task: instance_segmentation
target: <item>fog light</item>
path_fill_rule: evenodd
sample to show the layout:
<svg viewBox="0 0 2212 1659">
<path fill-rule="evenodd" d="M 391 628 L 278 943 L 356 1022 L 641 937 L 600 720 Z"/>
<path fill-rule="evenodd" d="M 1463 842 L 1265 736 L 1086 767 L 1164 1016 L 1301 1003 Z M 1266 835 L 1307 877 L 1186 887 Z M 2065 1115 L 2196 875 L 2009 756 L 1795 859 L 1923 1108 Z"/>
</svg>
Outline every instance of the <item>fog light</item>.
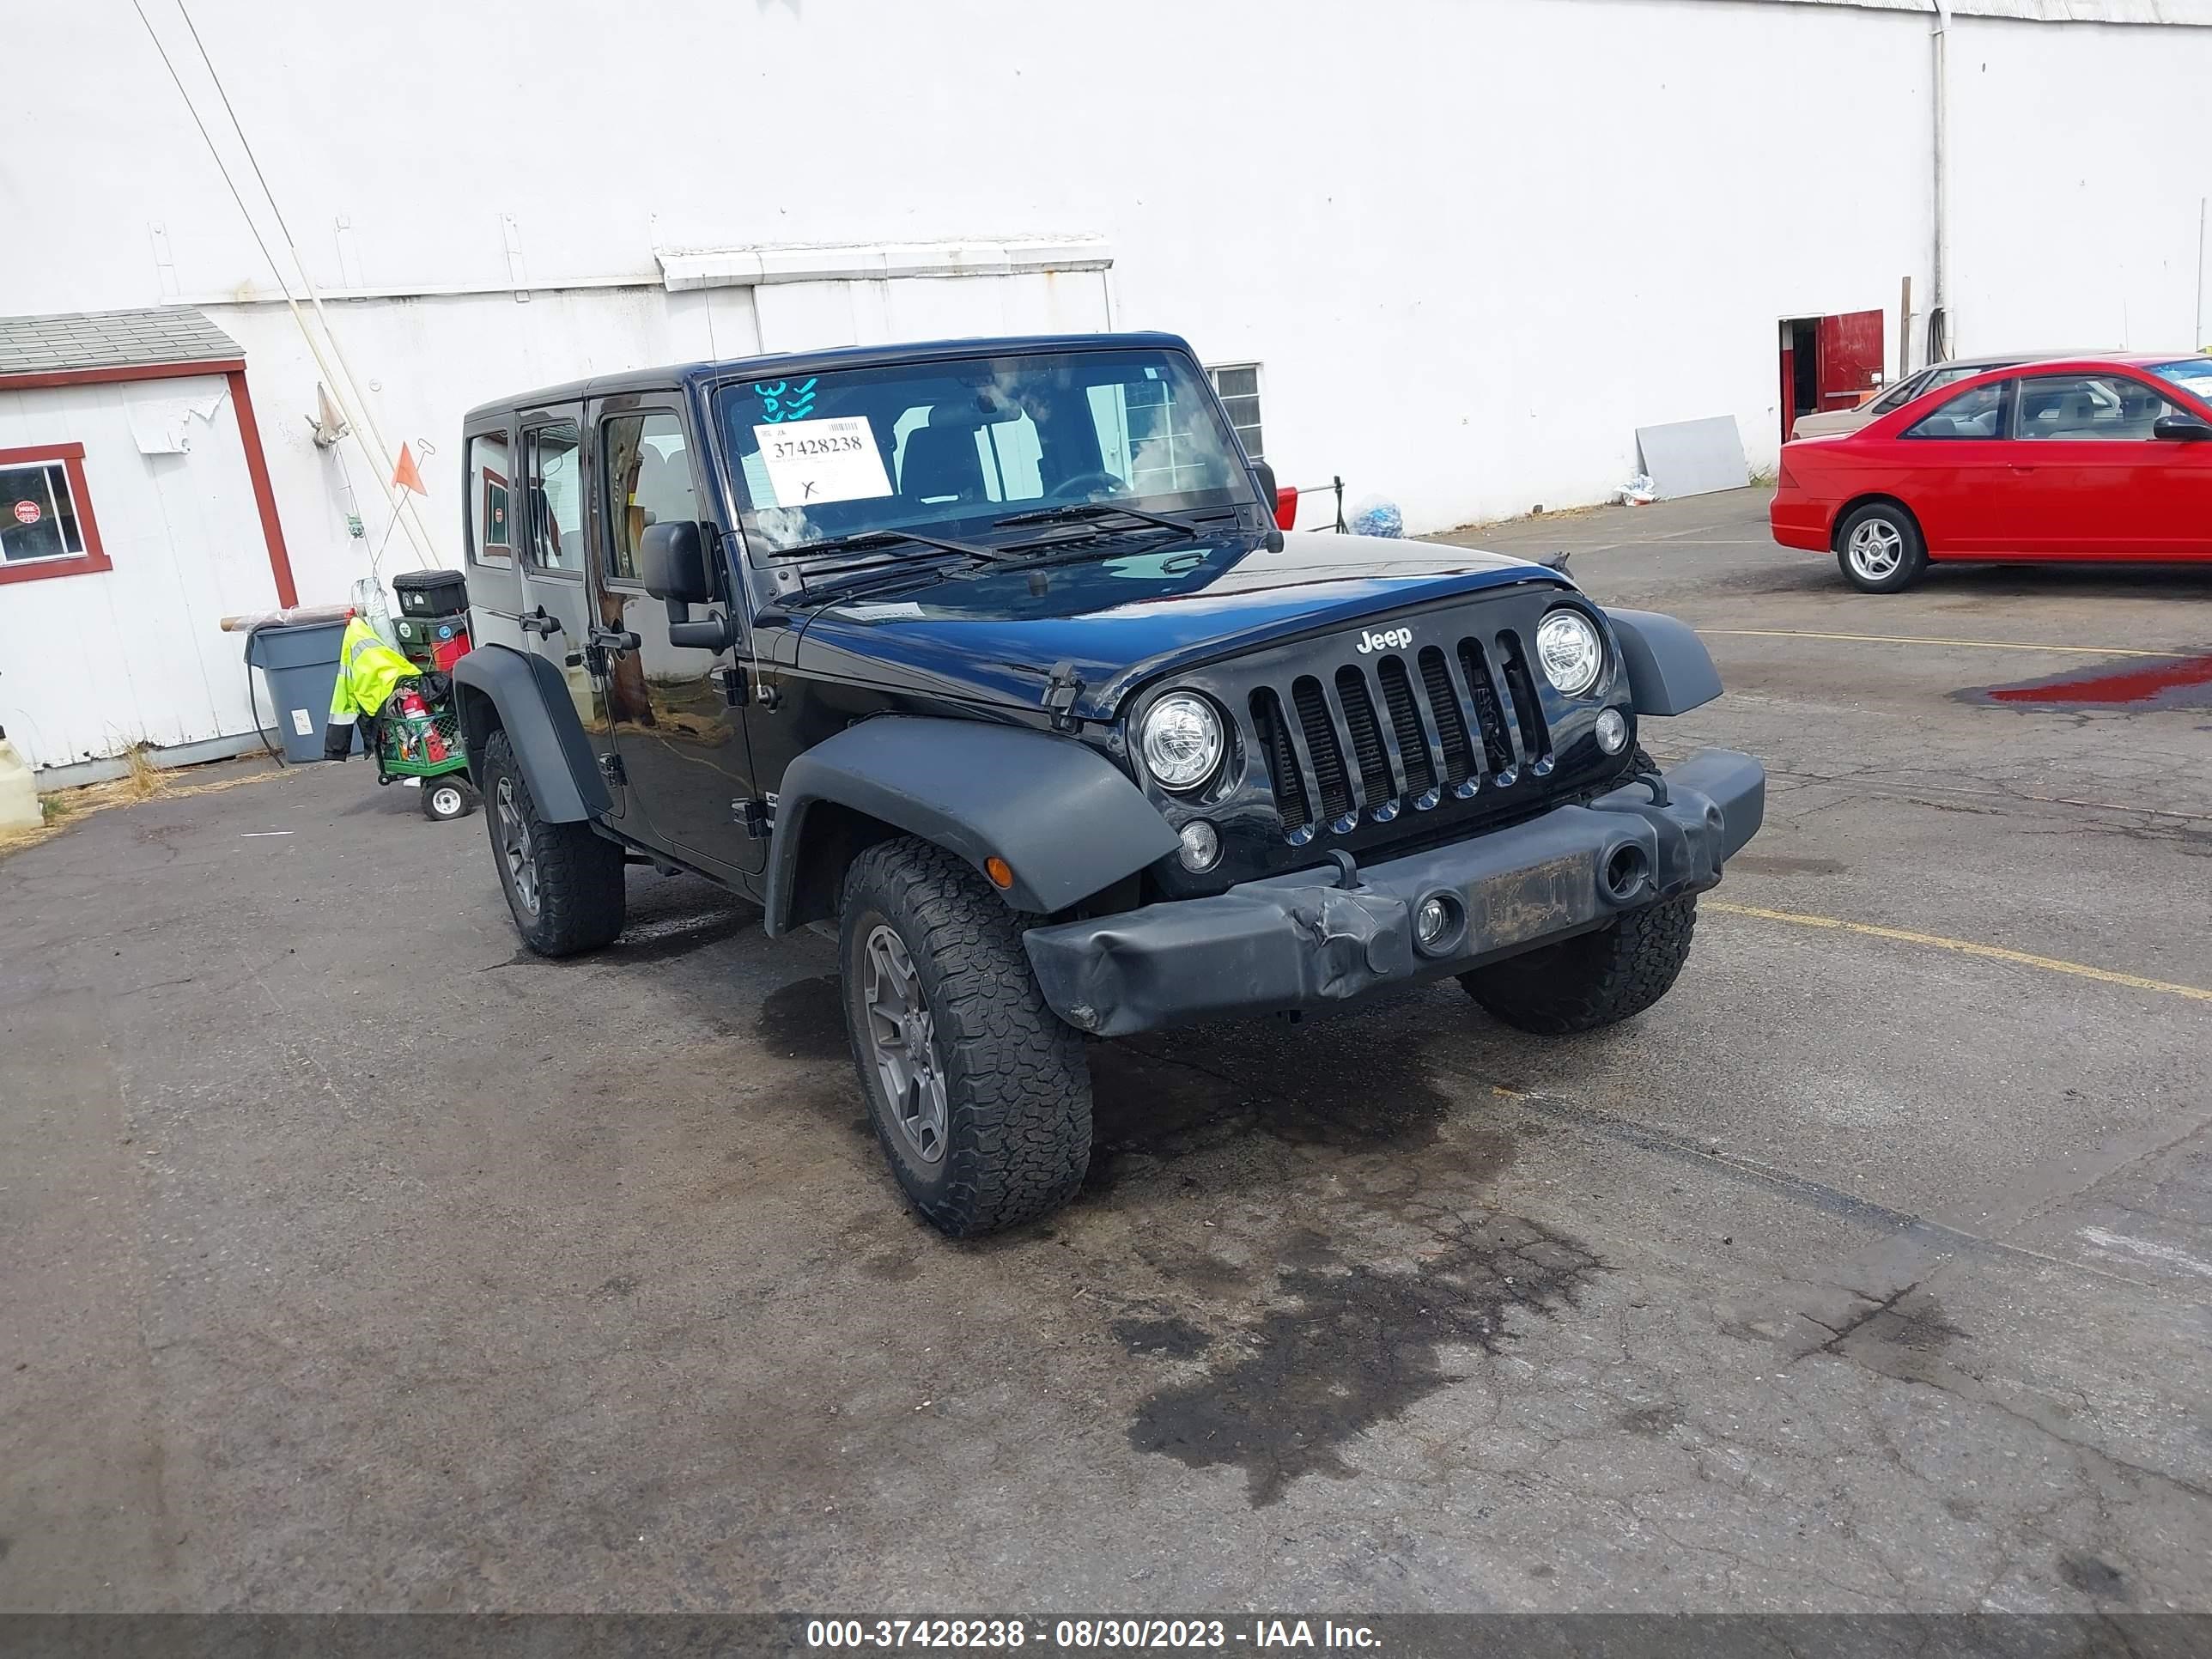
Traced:
<svg viewBox="0 0 2212 1659">
<path fill-rule="evenodd" d="M 1438 893 L 1424 897 L 1416 906 L 1413 920 L 1417 946 L 1425 954 L 1435 954 L 1449 946 L 1455 939 L 1461 927 L 1459 907 L 1448 895 Z"/>
<path fill-rule="evenodd" d="M 1601 749 L 1608 755 L 1620 753 L 1628 739 L 1626 720 L 1617 709 L 1606 708 L 1599 714 L 1595 725 L 1595 732 Z"/>
<path fill-rule="evenodd" d="M 1178 860 L 1187 870 L 1195 873 L 1209 870 L 1218 862 L 1221 851 L 1219 836 L 1213 825 L 1202 818 L 1187 823 L 1179 832 L 1181 845 Z"/>
</svg>

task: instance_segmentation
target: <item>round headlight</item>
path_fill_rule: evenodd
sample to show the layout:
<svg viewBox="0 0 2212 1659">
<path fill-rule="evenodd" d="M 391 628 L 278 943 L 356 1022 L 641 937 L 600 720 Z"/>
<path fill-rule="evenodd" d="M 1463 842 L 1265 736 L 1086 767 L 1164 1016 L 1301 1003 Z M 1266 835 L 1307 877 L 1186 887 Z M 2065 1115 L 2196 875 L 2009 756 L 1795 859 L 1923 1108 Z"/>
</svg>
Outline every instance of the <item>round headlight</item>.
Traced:
<svg viewBox="0 0 2212 1659">
<path fill-rule="evenodd" d="M 1174 790 L 1189 790 L 1205 782 L 1218 769 L 1224 750 L 1224 734 L 1220 720 L 1209 702 L 1192 694 L 1173 694 L 1157 701 L 1144 716 L 1139 736 L 1139 748 L 1147 769 L 1163 786 Z"/>
<path fill-rule="evenodd" d="M 1587 692 L 1597 682 L 1603 666 L 1604 648 L 1595 627 L 1583 615 L 1572 610 L 1559 609 L 1545 616 L 1536 632 L 1537 653 L 1547 679 L 1562 694 L 1571 696 Z"/>
</svg>

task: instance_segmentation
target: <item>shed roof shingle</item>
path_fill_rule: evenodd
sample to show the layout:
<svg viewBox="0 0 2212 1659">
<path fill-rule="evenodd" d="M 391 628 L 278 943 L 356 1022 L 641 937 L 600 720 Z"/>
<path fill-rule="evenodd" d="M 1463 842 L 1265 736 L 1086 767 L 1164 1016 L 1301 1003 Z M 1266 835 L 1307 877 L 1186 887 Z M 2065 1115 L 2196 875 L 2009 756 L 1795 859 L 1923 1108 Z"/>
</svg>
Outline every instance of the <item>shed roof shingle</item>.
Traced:
<svg viewBox="0 0 2212 1659">
<path fill-rule="evenodd" d="M 0 319 L 0 375 L 38 374 L 239 359 L 244 354 L 231 338 L 197 311 L 163 308 L 122 310 Z"/>
</svg>

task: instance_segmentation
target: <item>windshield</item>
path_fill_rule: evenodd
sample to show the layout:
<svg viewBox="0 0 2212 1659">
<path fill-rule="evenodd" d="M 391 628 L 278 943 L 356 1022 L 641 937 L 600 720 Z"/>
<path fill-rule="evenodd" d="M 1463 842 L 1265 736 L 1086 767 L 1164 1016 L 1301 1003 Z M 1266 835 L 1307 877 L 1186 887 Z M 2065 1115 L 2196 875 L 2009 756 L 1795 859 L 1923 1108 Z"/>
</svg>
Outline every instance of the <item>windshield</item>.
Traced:
<svg viewBox="0 0 2212 1659">
<path fill-rule="evenodd" d="M 2149 366 L 2152 373 L 2203 400 L 2212 403 L 2212 356 L 2201 356 Z"/>
<path fill-rule="evenodd" d="M 1205 381 L 1180 355 L 1150 349 L 1114 349 L 893 364 L 725 387 L 717 411 L 738 482 L 748 544 L 773 556 L 831 538 L 898 529 L 971 537 L 1012 513 L 1095 501 L 1178 514 L 1254 501 L 1243 454 Z"/>
</svg>

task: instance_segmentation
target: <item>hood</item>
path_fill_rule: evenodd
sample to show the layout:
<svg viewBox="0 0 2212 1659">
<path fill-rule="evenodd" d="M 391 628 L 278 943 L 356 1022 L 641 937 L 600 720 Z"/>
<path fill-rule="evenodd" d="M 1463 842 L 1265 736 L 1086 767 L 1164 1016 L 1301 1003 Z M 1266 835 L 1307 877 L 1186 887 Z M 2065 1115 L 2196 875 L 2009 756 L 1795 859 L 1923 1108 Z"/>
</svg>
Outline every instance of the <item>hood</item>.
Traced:
<svg viewBox="0 0 2212 1659">
<path fill-rule="evenodd" d="M 1512 583 L 1539 582 L 1571 591 L 1573 584 L 1547 568 L 1504 555 L 1431 543 L 1311 532 L 1287 532 L 1279 551 L 1243 531 L 1218 538 L 1168 540 L 1155 536 L 1133 547 L 1104 544 L 1096 558 L 1041 568 L 1017 564 L 948 570 L 914 586 L 836 601 L 807 618 L 796 654 L 800 672 L 860 679 L 905 678 L 915 690 L 1037 708 L 1054 666 L 1066 662 L 1084 684 L 1072 712 L 1086 720 L 1109 720 L 1129 690 L 1155 676 L 1291 636 L 1370 619 L 1381 623 L 1411 608 Z"/>
</svg>

